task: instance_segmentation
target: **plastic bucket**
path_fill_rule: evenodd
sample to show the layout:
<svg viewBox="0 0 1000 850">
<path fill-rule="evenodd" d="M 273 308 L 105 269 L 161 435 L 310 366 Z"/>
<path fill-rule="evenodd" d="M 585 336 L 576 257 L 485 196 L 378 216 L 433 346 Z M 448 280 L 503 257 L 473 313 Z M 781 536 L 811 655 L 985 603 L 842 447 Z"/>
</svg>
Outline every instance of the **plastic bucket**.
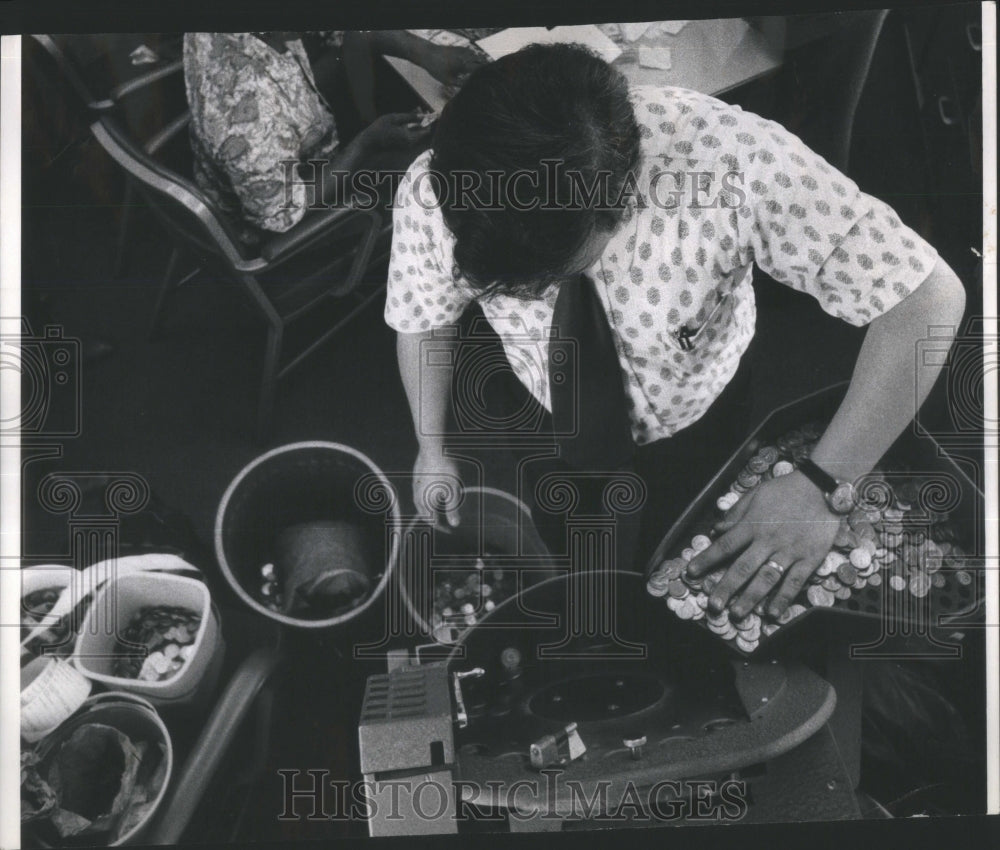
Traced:
<svg viewBox="0 0 1000 850">
<path fill-rule="evenodd" d="M 402 524 L 394 491 L 382 471 L 364 454 L 346 445 L 330 442 L 313 441 L 284 445 L 261 455 L 242 469 L 227 488 L 216 515 L 215 549 L 224 577 L 247 606 L 271 620 L 302 629 L 320 629 L 339 626 L 359 616 L 382 596 L 396 560 L 398 527 Z M 325 617 L 322 611 L 294 615 L 265 606 L 260 593 L 262 565 L 279 560 L 279 555 L 298 559 L 303 553 L 285 542 L 288 529 L 308 525 L 339 526 L 344 532 L 337 543 L 329 547 L 332 569 L 355 572 L 368 586 L 367 595 L 349 610 Z"/>
<path fill-rule="evenodd" d="M 158 705 L 192 699 L 220 647 L 219 625 L 208 588 L 199 580 L 167 573 L 144 572 L 123 575 L 106 583 L 99 591 L 85 618 L 78 636 L 72 660 L 75 667 L 85 676 L 110 688 L 144 695 Z M 147 681 L 117 676 L 113 672 L 115 661 L 122 651 L 118 643 L 119 637 L 135 615 L 144 607 L 160 605 L 190 609 L 200 616 L 200 622 L 193 641 L 191 654 L 175 675 L 161 681 Z"/>
<path fill-rule="evenodd" d="M 459 523 L 455 528 L 431 524 L 415 518 L 404 531 L 400 549 L 400 562 L 396 572 L 400 595 L 413 622 L 425 635 L 438 637 L 433 621 L 436 572 L 472 560 L 486 552 L 501 556 L 510 567 L 518 571 L 524 584 L 532 584 L 554 576 L 552 557 L 537 531 L 529 508 L 513 495 L 497 489 L 486 487 L 467 487 L 462 490 L 462 499 L 458 507 Z M 466 629 L 454 628 L 453 638 Z"/>
<path fill-rule="evenodd" d="M 81 709 L 40 744 L 38 749 L 40 773 L 45 776 L 50 760 L 62 743 L 81 725 L 93 723 L 112 727 L 122 732 L 135 742 L 146 741 L 149 746 L 148 752 L 153 752 L 163 745 L 163 757 L 166 763 L 162 781 L 144 818 L 110 844 L 116 846 L 134 841 L 149 824 L 162 802 L 170 783 L 173 769 L 173 750 L 171 738 L 167 728 L 152 705 L 142 698 L 132 694 L 117 692 L 107 692 L 92 697 L 85 702 Z M 60 840 L 54 828 L 46 822 L 25 824 L 25 829 L 39 845 L 44 847 L 93 845 L 94 838 Z"/>
</svg>

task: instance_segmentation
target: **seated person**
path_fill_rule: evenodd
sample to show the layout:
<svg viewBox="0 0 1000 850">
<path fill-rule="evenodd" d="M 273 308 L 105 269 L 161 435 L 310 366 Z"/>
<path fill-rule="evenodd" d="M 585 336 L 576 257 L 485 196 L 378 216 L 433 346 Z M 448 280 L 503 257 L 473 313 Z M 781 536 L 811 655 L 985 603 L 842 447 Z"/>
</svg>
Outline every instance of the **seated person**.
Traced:
<svg viewBox="0 0 1000 850">
<path fill-rule="evenodd" d="M 191 136 L 195 159 L 195 180 L 223 210 L 245 225 L 242 235 L 246 242 L 258 241 L 261 231 L 285 232 L 301 220 L 311 200 L 303 183 L 286 181 L 286 162 L 321 159 L 338 171 L 349 171 L 381 154 L 379 165 L 386 165 L 384 153 L 395 152 L 398 167 L 404 167 L 415 156 L 429 133 L 411 114 L 399 113 L 378 117 L 346 144 L 341 145 L 333 111 L 318 86 L 300 34 L 288 32 L 262 33 L 186 33 L 184 39 L 184 72 L 191 117 Z M 477 61 L 470 50 L 438 47 L 408 34 L 373 40 L 372 47 L 393 49 L 453 83 Z M 343 43 L 344 33 L 323 33 L 323 40 L 333 47 Z M 327 181 L 328 196 L 337 190 L 334 181 Z"/>
</svg>

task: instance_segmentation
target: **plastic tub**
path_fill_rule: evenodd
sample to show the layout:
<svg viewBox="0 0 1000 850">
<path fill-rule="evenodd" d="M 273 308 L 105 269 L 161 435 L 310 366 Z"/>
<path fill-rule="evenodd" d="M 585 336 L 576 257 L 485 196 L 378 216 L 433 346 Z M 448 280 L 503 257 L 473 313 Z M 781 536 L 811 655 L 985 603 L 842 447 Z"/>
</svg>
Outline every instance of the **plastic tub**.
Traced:
<svg viewBox="0 0 1000 850">
<path fill-rule="evenodd" d="M 107 846 L 118 846 L 135 840 L 147 826 L 162 803 L 171 779 L 173 767 L 173 748 L 169 731 L 149 701 L 133 694 L 118 692 L 107 692 L 92 697 L 85 702 L 79 711 L 66 721 L 39 745 L 40 771 L 45 776 L 50 758 L 56 753 L 58 745 L 65 741 L 80 725 L 92 723 L 106 725 L 121 731 L 135 742 L 146 741 L 151 749 L 163 744 L 163 757 L 166 761 L 162 781 L 144 818 Z M 24 831 L 32 837 L 37 844 L 44 847 L 93 845 L 94 837 L 60 840 L 53 827 L 45 821 L 25 825 Z"/>
<path fill-rule="evenodd" d="M 156 703 L 182 701 L 192 698 L 220 647 L 218 619 L 207 587 L 196 579 L 165 573 L 145 572 L 125 575 L 106 583 L 98 593 L 83 622 L 73 655 L 73 663 L 83 675 L 110 688 L 145 695 Z M 121 651 L 117 647 L 118 635 L 144 606 L 164 605 L 187 608 L 199 614 L 201 619 L 193 642 L 191 655 L 174 676 L 161 681 L 146 681 L 116 676 L 112 673 L 116 655 Z"/>
<path fill-rule="evenodd" d="M 382 596 L 396 560 L 400 515 L 394 492 L 383 472 L 366 456 L 353 448 L 333 442 L 312 441 L 285 445 L 269 451 L 252 461 L 239 472 L 224 493 L 216 516 L 215 549 L 223 575 L 246 605 L 269 619 L 302 629 L 322 629 L 342 625 L 359 616 Z M 283 531 L 307 523 L 349 525 L 358 544 L 349 546 L 335 566 L 363 573 L 370 588 L 366 596 L 350 610 L 330 616 L 293 615 L 266 606 L 259 595 L 262 565 L 275 561 Z"/>
</svg>

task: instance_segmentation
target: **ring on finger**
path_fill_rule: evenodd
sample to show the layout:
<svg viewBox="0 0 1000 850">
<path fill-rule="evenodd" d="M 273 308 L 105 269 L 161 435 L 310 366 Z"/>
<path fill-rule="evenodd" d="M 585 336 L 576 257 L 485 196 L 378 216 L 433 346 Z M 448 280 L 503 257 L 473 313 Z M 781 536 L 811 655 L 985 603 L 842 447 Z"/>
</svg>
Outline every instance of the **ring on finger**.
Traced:
<svg viewBox="0 0 1000 850">
<path fill-rule="evenodd" d="M 769 559 L 763 566 L 768 567 L 772 569 L 778 573 L 779 577 L 783 575 L 787 568 L 787 567 L 780 564 L 773 559 Z"/>
</svg>

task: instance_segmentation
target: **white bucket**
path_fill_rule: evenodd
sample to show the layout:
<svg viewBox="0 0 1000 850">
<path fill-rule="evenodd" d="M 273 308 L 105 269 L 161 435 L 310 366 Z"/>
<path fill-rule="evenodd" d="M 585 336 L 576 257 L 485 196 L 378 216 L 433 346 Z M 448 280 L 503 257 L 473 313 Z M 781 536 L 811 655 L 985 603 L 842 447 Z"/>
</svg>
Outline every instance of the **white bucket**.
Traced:
<svg viewBox="0 0 1000 850">
<path fill-rule="evenodd" d="M 162 783 L 145 818 L 127 832 L 117 838 L 110 846 L 122 845 L 135 840 L 150 822 L 162 803 L 172 777 L 173 761 L 172 741 L 167 728 L 152 705 L 140 697 L 126 693 L 107 692 L 92 697 L 84 703 L 82 708 L 39 745 L 38 751 L 43 771 L 50 756 L 55 752 L 57 745 L 68 739 L 74 730 L 85 723 L 96 723 L 113 727 L 135 741 L 146 741 L 151 746 L 163 745 L 166 765 Z M 25 829 L 43 848 L 61 845 L 50 824 L 26 824 Z"/>
<path fill-rule="evenodd" d="M 191 696 L 205 675 L 219 646 L 219 629 L 208 588 L 201 581 L 168 573 L 143 572 L 128 574 L 107 582 L 98 593 L 85 618 L 78 636 L 72 660 L 74 665 L 83 675 L 112 689 L 143 694 L 155 703 L 182 701 Z M 191 645 L 193 649 L 190 656 L 173 677 L 160 681 L 149 681 L 115 676 L 112 669 L 119 651 L 118 637 L 137 613 L 144 607 L 160 605 L 188 608 L 201 616 L 199 628 Z"/>
</svg>

